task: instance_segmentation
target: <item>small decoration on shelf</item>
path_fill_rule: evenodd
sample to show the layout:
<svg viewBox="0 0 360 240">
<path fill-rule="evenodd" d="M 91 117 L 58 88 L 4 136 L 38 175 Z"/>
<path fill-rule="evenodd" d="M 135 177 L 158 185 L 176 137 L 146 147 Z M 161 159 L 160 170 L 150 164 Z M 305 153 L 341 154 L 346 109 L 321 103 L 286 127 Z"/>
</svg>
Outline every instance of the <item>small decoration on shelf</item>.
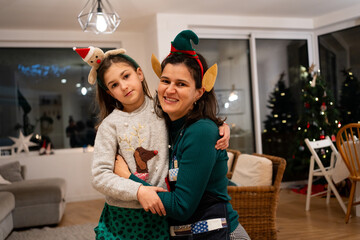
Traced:
<svg viewBox="0 0 360 240">
<path fill-rule="evenodd" d="M 47 143 L 45 139 L 42 144 L 42 146 L 39 151 L 39 155 L 47 155 L 54 154 L 53 150 L 52 152 L 52 147 L 51 142 L 49 142 Z"/>
<path fill-rule="evenodd" d="M 37 144 L 30 141 L 31 138 L 33 134 L 27 135 L 29 136 L 24 136 L 21 130 L 19 132 L 19 137 L 17 138 L 13 137 L 9 137 L 13 142 L 14 140 L 14 145 L 12 145 L 13 148 L 17 148 L 16 154 L 17 153 L 19 153 L 24 150 L 25 152 L 29 152 L 29 147 L 33 146 L 37 146 Z"/>
</svg>

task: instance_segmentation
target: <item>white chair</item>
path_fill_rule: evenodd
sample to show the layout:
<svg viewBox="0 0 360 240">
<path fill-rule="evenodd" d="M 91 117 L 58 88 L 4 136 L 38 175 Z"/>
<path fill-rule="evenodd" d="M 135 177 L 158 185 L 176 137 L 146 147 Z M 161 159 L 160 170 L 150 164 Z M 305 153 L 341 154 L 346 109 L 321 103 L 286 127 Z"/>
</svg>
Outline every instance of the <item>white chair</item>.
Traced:
<svg viewBox="0 0 360 240">
<path fill-rule="evenodd" d="M 316 196 L 323 194 L 327 192 L 326 204 L 329 204 L 331 191 L 334 193 L 339 203 L 345 214 L 346 214 L 347 209 L 333 182 L 332 179 L 332 174 L 335 164 L 335 159 L 338 155 L 338 152 L 334 145 L 328 136 L 324 140 L 312 141 L 306 138 L 305 142 L 312 155 L 310 159 L 309 176 L 308 181 L 308 185 L 306 201 L 306 211 L 309 211 L 310 207 L 310 198 Z M 312 193 L 313 176 L 320 176 L 325 177 L 328 184 L 328 189 L 325 191 L 313 194 Z M 317 153 L 315 149 L 321 149 L 324 148 L 330 148 L 332 152 L 331 153 L 330 165 L 325 168 Z M 318 166 L 315 170 L 315 161 Z"/>
</svg>

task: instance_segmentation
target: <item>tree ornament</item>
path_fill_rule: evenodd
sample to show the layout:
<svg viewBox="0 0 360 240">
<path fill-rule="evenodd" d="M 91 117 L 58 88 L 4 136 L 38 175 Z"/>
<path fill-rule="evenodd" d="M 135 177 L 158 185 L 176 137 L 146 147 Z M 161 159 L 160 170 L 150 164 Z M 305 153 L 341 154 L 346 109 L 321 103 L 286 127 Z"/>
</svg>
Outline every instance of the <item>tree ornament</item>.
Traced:
<svg viewBox="0 0 360 240">
<path fill-rule="evenodd" d="M 301 145 L 300 144 L 299 149 L 300 151 L 304 151 L 305 149 L 305 147 Z"/>
<path fill-rule="evenodd" d="M 314 74 L 313 78 L 311 82 L 311 87 L 315 87 L 316 85 L 317 74 Z"/>
<path fill-rule="evenodd" d="M 314 71 L 315 65 L 313 62 L 309 68 L 308 72 L 311 73 Z"/>
<path fill-rule="evenodd" d="M 328 118 L 329 117 L 325 116 L 325 123 L 328 124 L 329 124 Z"/>
<path fill-rule="evenodd" d="M 304 103 L 305 108 L 309 109 L 310 108 L 310 104 L 307 102 Z"/>
<path fill-rule="evenodd" d="M 323 102 L 320 108 L 322 112 L 326 111 L 327 109 L 326 103 L 324 102 Z"/>
</svg>

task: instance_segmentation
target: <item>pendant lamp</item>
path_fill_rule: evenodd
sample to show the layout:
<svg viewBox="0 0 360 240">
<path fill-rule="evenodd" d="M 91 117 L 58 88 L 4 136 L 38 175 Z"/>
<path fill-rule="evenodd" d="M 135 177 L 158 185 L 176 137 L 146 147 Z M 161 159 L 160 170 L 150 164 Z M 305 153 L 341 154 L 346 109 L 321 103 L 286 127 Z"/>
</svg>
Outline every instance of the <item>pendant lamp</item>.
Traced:
<svg viewBox="0 0 360 240">
<path fill-rule="evenodd" d="M 88 0 L 84 7 L 78 16 L 78 20 L 80 25 L 84 32 L 94 32 L 97 34 L 104 34 L 113 33 L 119 25 L 121 20 L 111 5 L 108 0 Z"/>
</svg>

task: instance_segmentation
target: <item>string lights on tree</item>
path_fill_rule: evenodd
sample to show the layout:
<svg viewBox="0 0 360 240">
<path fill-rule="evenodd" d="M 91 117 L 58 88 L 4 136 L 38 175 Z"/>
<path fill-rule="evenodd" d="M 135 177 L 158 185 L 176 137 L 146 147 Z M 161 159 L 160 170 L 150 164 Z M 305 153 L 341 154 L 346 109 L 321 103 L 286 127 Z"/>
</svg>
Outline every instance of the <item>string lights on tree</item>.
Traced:
<svg viewBox="0 0 360 240">
<path fill-rule="evenodd" d="M 289 162 L 289 168 L 296 167 L 299 172 L 300 169 L 306 174 L 308 170 L 308 166 L 310 157 L 310 152 L 306 151 L 304 139 L 308 138 L 313 141 L 321 139 L 325 139 L 326 136 L 330 136 L 333 141 L 336 141 L 335 137 L 338 130 L 341 126 L 341 123 L 339 119 L 339 113 L 334 103 L 334 99 L 331 92 L 327 87 L 325 82 L 319 72 L 314 72 L 314 66 L 311 66 L 307 74 L 302 75 L 301 81 L 302 81 L 301 99 L 303 103 L 303 109 L 301 109 L 296 129 L 295 141 L 293 145 L 293 155 Z M 325 159 L 328 153 L 325 150 L 320 152 Z"/>
</svg>

